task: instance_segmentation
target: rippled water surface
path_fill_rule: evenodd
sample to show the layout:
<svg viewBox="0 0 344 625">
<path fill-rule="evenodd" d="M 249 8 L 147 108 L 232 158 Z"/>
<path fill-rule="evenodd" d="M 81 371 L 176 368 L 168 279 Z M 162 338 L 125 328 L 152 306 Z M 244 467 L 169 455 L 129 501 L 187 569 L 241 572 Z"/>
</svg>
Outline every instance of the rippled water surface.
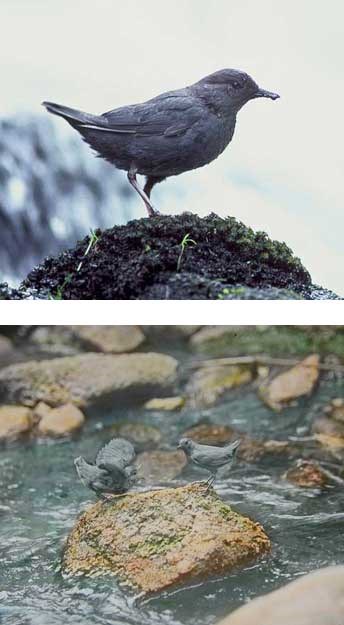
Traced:
<svg viewBox="0 0 344 625">
<path fill-rule="evenodd" d="M 118 586 L 112 577 L 63 579 L 59 567 L 61 554 L 65 540 L 78 515 L 93 501 L 92 495 L 76 480 L 72 458 L 81 455 L 92 458 L 96 450 L 109 436 L 105 426 L 118 420 L 146 422 L 159 427 L 163 434 L 162 447 L 173 446 L 183 430 L 200 419 L 200 414 L 191 412 L 186 415 L 150 414 L 137 410 L 123 411 L 119 408 L 108 414 L 102 424 L 95 418 L 89 421 L 82 435 L 74 441 L 15 444 L 0 451 L 0 621 L 10 625 L 63 625 L 68 624 L 88 625 L 109 623 L 119 625 L 173 624 L 198 625 L 213 623 L 249 598 L 268 591 L 307 571 L 325 565 L 344 562 L 344 491 L 338 486 L 329 487 L 325 492 L 298 489 L 279 478 L 286 467 L 283 460 L 252 464 L 238 463 L 227 481 L 216 483 L 217 492 L 236 509 L 262 523 L 271 539 L 273 547 L 271 554 L 253 565 L 223 577 L 147 599 L 140 599 L 124 587 Z M 256 436 L 284 437 L 295 434 L 299 427 L 308 425 L 318 407 L 341 393 L 338 382 L 323 382 L 312 399 L 276 415 L 267 410 L 253 393 L 240 392 L 218 407 L 202 412 L 202 417 L 214 422 L 229 423 Z M 188 469 L 174 484 L 200 476 L 198 472 Z"/>
</svg>

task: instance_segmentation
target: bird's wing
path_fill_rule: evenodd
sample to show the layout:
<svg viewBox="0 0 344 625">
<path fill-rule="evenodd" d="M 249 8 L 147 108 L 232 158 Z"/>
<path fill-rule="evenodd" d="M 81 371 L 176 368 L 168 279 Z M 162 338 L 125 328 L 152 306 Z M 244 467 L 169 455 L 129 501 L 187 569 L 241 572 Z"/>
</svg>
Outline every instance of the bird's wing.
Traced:
<svg viewBox="0 0 344 625">
<path fill-rule="evenodd" d="M 186 132 L 191 126 L 199 120 L 204 112 L 201 104 L 194 96 L 188 95 L 166 95 L 168 94 L 153 99 L 145 103 L 124 107 L 107 112 L 100 116 L 102 119 L 102 124 L 84 124 L 83 126 L 100 132 L 126 134 L 137 136 L 160 136 L 171 137 L 180 136 Z M 103 125 L 105 120 L 107 125 Z"/>
<path fill-rule="evenodd" d="M 103 468 L 112 473 L 119 471 L 123 472 L 124 468 L 128 465 L 132 463 L 135 457 L 135 451 L 133 445 L 127 440 L 119 438 L 114 438 L 99 451 L 96 458 L 96 464 L 99 468 Z"/>
</svg>

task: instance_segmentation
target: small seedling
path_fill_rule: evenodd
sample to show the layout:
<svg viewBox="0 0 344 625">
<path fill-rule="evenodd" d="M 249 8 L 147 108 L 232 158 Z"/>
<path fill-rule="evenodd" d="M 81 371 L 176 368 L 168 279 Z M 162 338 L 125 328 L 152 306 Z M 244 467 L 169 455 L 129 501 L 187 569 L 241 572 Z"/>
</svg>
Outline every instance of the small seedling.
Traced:
<svg viewBox="0 0 344 625">
<path fill-rule="evenodd" d="M 187 233 L 184 237 L 180 245 L 181 249 L 181 250 L 178 257 L 177 266 L 177 272 L 179 272 L 181 264 L 182 259 L 187 246 L 192 245 L 198 246 L 197 245 L 197 244 L 194 240 L 190 238 L 190 233 Z"/>
<path fill-rule="evenodd" d="M 94 245 L 98 242 L 100 237 L 99 237 L 93 229 L 90 229 L 89 241 L 88 245 L 84 254 L 84 257 L 86 257 Z M 79 272 L 82 266 L 83 262 L 81 260 L 77 268 L 77 272 Z"/>
<path fill-rule="evenodd" d="M 51 300 L 62 300 L 63 298 L 63 292 L 66 287 L 70 282 L 73 276 L 72 274 L 68 274 L 62 284 L 62 285 L 57 288 L 56 293 L 55 295 L 49 294 L 48 299 Z"/>
</svg>

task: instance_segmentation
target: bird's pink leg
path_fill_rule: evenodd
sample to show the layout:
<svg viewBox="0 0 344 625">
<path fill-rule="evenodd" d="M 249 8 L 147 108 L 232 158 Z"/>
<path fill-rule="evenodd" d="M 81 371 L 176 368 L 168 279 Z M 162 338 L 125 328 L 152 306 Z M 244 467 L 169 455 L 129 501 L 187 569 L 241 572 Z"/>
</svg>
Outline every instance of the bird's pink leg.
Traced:
<svg viewBox="0 0 344 625">
<path fill-rule="evenodd" d="M 137 173 L 138 172 L 134 169 L 130 169 L 128 173 L 128 179 L 130 183 L 137 192 L 140 195 L 144 202 L 148 213 L 148 216 L 151 217 L 157 215 L 158 213 L 153 207 L 148 196 L 146 194 L 140 187 L 137 181 L 136 175 Z"/>
</svg>

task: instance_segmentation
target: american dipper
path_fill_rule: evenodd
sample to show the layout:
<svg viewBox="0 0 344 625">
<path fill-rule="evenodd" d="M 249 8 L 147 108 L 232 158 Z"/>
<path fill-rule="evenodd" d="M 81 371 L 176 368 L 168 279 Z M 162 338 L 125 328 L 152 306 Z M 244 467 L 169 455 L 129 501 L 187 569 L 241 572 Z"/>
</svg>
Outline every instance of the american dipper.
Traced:
<svg viewBox="0 0 344 625">
<path fill-rule="evenodd" d="M 97 115 L 90 114 L 61 105 L 49 102 L 42 102 L 48 111 L 62 117 L 80 133 L 85 141 L 102 157 L 120 169 L 126 171 L 130 183 L 139 194 L 145 203 L 149 217 L 156 213 L 150 201 L 150 196 L 153 186 L 169 177 L 206 165 L 218 157 L 230 142 L 233 136 L 238 112 L 249 100 L 261 97 L 273 99 L 279 98 L 278 94 L 261 89 L 247 73 L 233 69 L 223 69 L 207 76 L 194 84 L 178 90 L 167 92 L 145 102 L 119 108 Z M 140 188 L 136 177 L 138 173 L 147 177 L 144 189 Z"/>
<path fill-rule="evenodd" d="M 84 458 L 80 457 L 76 458 L 74 462 L 79 479 L 84 485 L 94 491 L 99 496 L 104 498 L 103 493 L 122 494 L 126 492 L 135 483 L 137 475 L 137 470 L 132 464 L 135 458 L 135 453 L 134 448 L 129 442 L 124 439 L 117 438 L 113 439 L 100 450 L 97 455 L 95 464 L 87 462 Z"/>
<path fill-rule="evenodd" d="M 223 447 L 219 447 L 201 444 L 195 442 L 188 438 L 182 438 L 179 442 L 178 449 L 183 449 L 188 459 L 200 467 L 208 470 L 211 474 L 207 482 L 208 485 L 207 490 L 208 490 L 216 478 L 217 471 L 221 468 L 226 466 L 229 470 L 233 463 L 236 453 L 236 451 L 240 444 L 240 440 L 237 440 L 230 444 Z"/>
</svg>

